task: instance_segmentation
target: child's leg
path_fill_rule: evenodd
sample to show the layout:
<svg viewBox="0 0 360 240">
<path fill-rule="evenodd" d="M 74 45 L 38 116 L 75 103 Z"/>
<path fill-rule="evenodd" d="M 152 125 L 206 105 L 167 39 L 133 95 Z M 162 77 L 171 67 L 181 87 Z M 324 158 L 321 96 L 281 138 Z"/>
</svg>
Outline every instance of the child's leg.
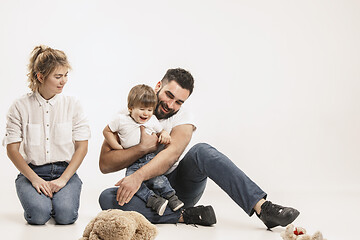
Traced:
<svg viewBox="0 0 360 240">
<path fill-rule="evenodd" d="M 145 202 L 147 207 L 151 208 L 155 211 L 161 216 L 163 215 L 167 205 L 168 201 L 162 198 L 155 194 L 152 190 L 148 188 L 146 184 L 143 182 L 140 187 L 138 191 L 134 194 L 138 197 Z M 134 173 L 135 172 L 144 165 L 145 165 L 147 161 L 146 155 L 144 158 L 140 159 L 134 163 L 126 169 L 126 176 L 128 176 Z"/>
<path fill-rule="evenodd" d="M 154 196 L 155 194 L 152 190 L 147 187 L 144 183 L 142 183 L 139 189 L 136 193 L 135 195 L 136 195 L 146 203 L 147 203 L 150 196 Z M 126 169 L 126 174 L 124 175 L 128 176 L 134 173 L 135 172 L 145 164 L 141 162 L 141 159 L 135 162 L 130 166 Z"/>
<path fill-rule="evenodd" d="M 43 225 L 51 218 L 52 206 L 51 199 L 43 194 L 44 193 L 39 194 L 35 188 L 33 187 L 31 182 L 23 175 L 19 174 L 15 182 L 16 186 L 17 194 L 24 210 L 24 216 L 26 220 L 29 224 L 36 225 Z"/>
<path fill-rule="evenodd" d="M 167 199 L 174 195 L 175 194 L 175 190 L 172 187 L 167 177 L 163 175 L 162 175 L 155 177 L 146 181 L 145 183 L 148 188 L 152 189 L 155 193 L 156 194 L 161 196 Z"/>
<path fill-rule="evenodd" d="M 167 177 L 166 177 L 162 175 L 157 177 L 156 177 L 146 181 L 147 186 L 154 190 L 155 193 L 161 196 L 166 199 L 168 199 L 168 204 L 170 208 L 174 211 L 176 211 L 180 209 L 180 208 L 184 206 L 184 203 L 178 199 L 179 198 L 175 195 L 175 191 L 171 186 L 170 182 L 169 182 Z"/>
</svg>

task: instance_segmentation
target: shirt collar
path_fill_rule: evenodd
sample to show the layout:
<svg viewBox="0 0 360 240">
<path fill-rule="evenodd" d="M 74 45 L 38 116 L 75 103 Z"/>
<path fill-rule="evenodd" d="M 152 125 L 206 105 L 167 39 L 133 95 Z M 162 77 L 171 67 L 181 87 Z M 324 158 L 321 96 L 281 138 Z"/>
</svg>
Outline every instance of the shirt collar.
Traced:
<svg viewBox="0 0 360 240">
<path fill-rule="evenodd" d="M 44 99 L 38 91 L 35 92 L 35 97 L 39 103 L 40 107 L 41 106 L 44 104 L 48 103 L 53 106 L 56 102 L 58 98 L 58 94 L 55 95 L 55 96 L 48 100 Z"/>
</svg>

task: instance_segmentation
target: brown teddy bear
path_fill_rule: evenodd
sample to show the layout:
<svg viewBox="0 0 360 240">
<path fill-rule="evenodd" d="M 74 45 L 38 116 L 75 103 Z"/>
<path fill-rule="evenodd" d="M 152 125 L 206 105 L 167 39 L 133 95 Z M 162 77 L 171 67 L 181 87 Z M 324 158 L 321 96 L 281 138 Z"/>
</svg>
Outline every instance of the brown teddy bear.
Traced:
<svg viewBox="0 0 360 240">
<path fill-rule="evenodd" d="M 311 236 L 307 234 L 305 229 L 300 227 L 294 228 L 294 225 L 290 224 L 286 227 L 286 228 L 284 232 L 281 233 L 281 237 L 285 240 L 327 240 L 325 239 L 324 239 L 322 234 L 319 231 L 315 232 L 315 234 Z"/>
<path fill-rule="evenodd" d="M 142 215 L 136 212 L 132 211 L 124 211 L 116 209 L 109 210 L 105 210 L 101 212 L 93 219 L 89 223 L 84 230 L 83 237 L 78 240 L 116 240 L 120 239 L 125 240 L 151 240 L 155 238 L 158 233 L 156 226 L 152 224 Z"/>
</svg>

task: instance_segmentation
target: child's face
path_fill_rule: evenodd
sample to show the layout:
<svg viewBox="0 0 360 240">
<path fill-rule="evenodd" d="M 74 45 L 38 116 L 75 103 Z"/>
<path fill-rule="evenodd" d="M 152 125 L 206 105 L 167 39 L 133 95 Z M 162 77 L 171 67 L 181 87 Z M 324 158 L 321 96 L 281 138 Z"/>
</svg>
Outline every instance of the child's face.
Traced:
<svg viewBox="0 0 360 240">
<path fill-rule="evenodd" d="M 130 115 L 134 120 L 135 121 L 140 124 L 144 124 L 145 123 L 152 117 L 153 113 L 153 107 L 135 107 L 131 109 L 129 109 L 130 113 Z"/>
</svg>

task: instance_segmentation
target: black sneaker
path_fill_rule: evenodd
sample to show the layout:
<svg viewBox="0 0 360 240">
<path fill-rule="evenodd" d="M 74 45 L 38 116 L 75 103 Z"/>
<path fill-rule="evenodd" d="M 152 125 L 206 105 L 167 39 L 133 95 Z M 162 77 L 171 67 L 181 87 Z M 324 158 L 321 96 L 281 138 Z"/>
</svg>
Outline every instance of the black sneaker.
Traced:
<svg viewBox="0 0 360 240">
<path fill-rule="evenodd" d="M 289 207 L 285 207 L 278 205 L 274 204 L 269 201 L 267 201 L 262 204 L 261 209 L 260 215 L 257 216 L 264 222 L 268 229 L 281 225 L 280 226 L 284 227 L 291 223 L 297 218 L 300 213 L 299 211 L 293 208 Z"/>
<path fill-rule="evenodd" d="M 165 210 L 168 203 L 168 200 L 165 199 L 157 195 L 152 195 L 154 196 L 150 196 L 146 205 L 148 207 L 150 207 L 155 211 L 161 216 L 163 215 Z"/>
<path fill-rule="evenodd" d="M 169 201 L 168 203 L 169 207 L 173 210 L 171 211 L 176 211 L 180 209 L 180 208 L 184 206 L 184 203 L 178 199 L 179 198 L 175 195 L 171 196 L 168 200 Z"/>
<path fill-rule="evenodd" d="M 210 226 L 216 223 L 216 218 L 215 213 L 212 207 L 213 206 L 207 206 L 199 205 L 201 206 L 185 208 L 182 214 L 184 221 L 184 223 L 189 224 L 194 224 L 206 226 Z"/>
</svg>

